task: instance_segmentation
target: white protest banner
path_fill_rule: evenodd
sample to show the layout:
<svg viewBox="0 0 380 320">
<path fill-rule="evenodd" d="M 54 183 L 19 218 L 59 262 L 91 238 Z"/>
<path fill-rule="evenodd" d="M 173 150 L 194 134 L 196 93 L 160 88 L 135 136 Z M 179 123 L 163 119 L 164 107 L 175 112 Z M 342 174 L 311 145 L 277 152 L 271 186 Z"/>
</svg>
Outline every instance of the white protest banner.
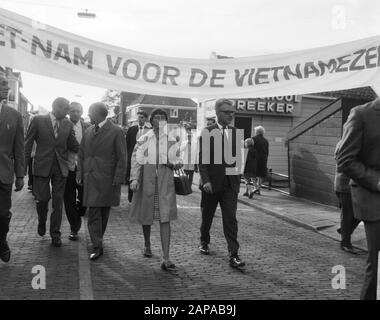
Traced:
<svg viewBox="0 0 380 320">
<path fill-rule="evenodd" d="M 147 94 L 205 99 L 224 96 L 230 98 L 285 96 L 317 92 L 339 90 L 373 85 L 379 77 L 380 55 L 380 36 L 324 47 L 286 53 L 234 59 L 185 59 L 159 56 L 125 49 L 102 43 L 72 34 L 0 8 L 0 60 L 2 65 L 33 73 L 69 81 L 105 88 Z"/>
</svg>

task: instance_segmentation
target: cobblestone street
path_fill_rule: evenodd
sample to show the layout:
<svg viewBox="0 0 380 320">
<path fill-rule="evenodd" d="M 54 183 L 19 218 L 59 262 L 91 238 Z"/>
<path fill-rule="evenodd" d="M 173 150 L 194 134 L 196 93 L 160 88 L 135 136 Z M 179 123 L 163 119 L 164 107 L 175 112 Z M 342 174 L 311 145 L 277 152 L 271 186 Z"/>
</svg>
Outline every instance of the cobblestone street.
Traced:
<svg viewBox="0 0 380 320">
<path fill-rule="evenodd" d="M 151 240 L 154 257 L 150 259 L 142 257 L 143 239 L 141 227 L 129 223 L 126 218 L 127 210 L 126 191 L 124 187 L 121 206 L 112 210 L 104 243 L 105 254 L 98 261 L 92 262 L 87 259 L 91 246 L 85 221 L 81 230 L 79 243 L 68 241 L 69 227 L 65 217 L 63 222 L 62 231 L 63 247 L 52 248 L 49 236 L 39 237 L 37 233 L 37 218 L 31 193 L 26 190 L 13 194 L 13 216 L 8 240 L 13 254 L 8 264 L 0 263 L 0 299 L 275 299 L 358 299 L 364 274 L 366 255 L 363 251 L 354 257 L 340 250 L 338 242 L 311 231 L 295 226 L 240 203 L 238 207 L 240 254 L 247 264 L 245 274 L 229 267 L 226 246 L 221 223 L 221 215 L 218 208 L 211 233 L 211 256 L 201 255 L 198 250 L 200 215 L 200 194 L 197 190 L 190 196 L 177 198 L 180 218 L 172 224 L 171 258 L 178 268 L 177 275 L 170 274 L 160 269 L 161 248 L 158 223 L 153 226 Z M 346 267 L 346 290 L 333 290 L 331 283 L 334 275 L 331 270 L 336 264 Z M 34 290 L 30 284 L 34 276 L 32 269 L 36 264 L 46 267 L 46 290 Z"/>
</svg>

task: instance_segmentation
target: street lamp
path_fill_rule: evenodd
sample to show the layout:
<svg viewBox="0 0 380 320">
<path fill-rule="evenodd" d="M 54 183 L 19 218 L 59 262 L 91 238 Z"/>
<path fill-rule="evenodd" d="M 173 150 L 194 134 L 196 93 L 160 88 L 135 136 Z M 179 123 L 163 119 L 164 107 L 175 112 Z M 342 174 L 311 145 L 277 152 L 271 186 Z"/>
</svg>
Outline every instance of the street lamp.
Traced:
<svg viewBox="0 0 380 320">
<path fill-rule="evenodd" d="M 94 13 L 88 12 L 88 9 L 85 9 L 85 12 L 78 12 L 77 14 L 79 18 L 96 18 L 96 14 Z"/>
</svg>

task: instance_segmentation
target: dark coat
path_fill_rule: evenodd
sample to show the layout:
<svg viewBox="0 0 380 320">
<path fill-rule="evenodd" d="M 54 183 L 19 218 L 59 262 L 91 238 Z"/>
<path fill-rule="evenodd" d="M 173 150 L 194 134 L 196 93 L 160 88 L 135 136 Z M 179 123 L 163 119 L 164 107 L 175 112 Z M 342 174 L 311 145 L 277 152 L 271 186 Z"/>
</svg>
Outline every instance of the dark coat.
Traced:
<svg viewBox="0 0 380 320">
<path fill-rule="evenodd" d="M 245 178 L 252 178 L 256 177 L 256 163 L 255 150 L 253 146 L 249 147 L 248 146 L 248 150 L 245 165 L 244 170 L 244 174 Z"/>
<path fill-rule="evenodd" d="M 120 202 L 121 184 L 124 183 L 126 166 L 126 144 L 123 130 L 108 120 L 96 133 L 94 124 L 87 129 L 82 139 L 78 156 L 78 170 L 77 174 L 83 182 L 84 193 L 83 196 L 83 206 L 88 207 L 103 207 L 118 206 Z"/>
<path fill-rule="evenodd" d="M 24 129 L 22 117 L 20 113 L 7 105 L 3 104 L 1 108 L 0 119 L 0 181 L 4 184 L 13 184 L 14 180 L 14 176 L 22 178 L 25 172 L 24 159 Z"/>
<path fill-rule="evenodd" d="M 199 169 L 200 177 L 199 181 L 201 191 L 205 183 L 211 182 L 213 193 L 220 191 L 223 188 L 225 175 L 227 175 L 231 186 L 234 191 L 238 193 L 240 189 L 240 174 L 228 174 L 227 170 L 232 172 L 236 167 L 236 163 L 230 163 L 223 158 L 219 159 L 217 155 L 223 155 L 224 153 L 222 149 L 222 135 L 217 124 L 214 124 L 202 130 L 199 142 Z M 228 138 L 232 144 L 232 150 L 236 151 L 236 128 L 228 125 L 228 128 L 233 136 Z M 235 156 L 233 152 L 231 156 Z M 213 132 L 216 135 L 213 137 Z"/>
<path fill-rule="evenodd" d="M 79 145 L 75 137 L 73 125 L 69 119 L 65 118 L 61 120 L 57 138 L 55 138 L 51 119 L 49 114 L 46 115 L 38 115 L 33 118 L 29 126 L 25 143 L 25 163 L 29 163 L 34 141 L 36 142 L 36 150 L 33 163 L 33 175 L 37 176 L 46 177 L 50 175 L 51 168 L 53 164 L 54 158 L 56 154 L 63 177 L 67 177 L 69 169 L 68 166 L 68 150 L 77 153 L 79 149 Z"/>
<path fill-rule="evenodd" d="M 380 220 L 380 192 L 377 191 L 377 186 L 380 180 L 380 98 L 366 104 L 355 107 L 351 111 L 347 121 L 344 125 L 343 134 L 337 154 L 337 161 L 338 171 L 342 172 L 352 179 L 350 181 L 352 200 L 355 218 L 365 221 L 375 221 Z"/>
<path fill-rule="evenodd" d="M 269 152 L 269 145 L 268 140 L 262 135 L 260 134 L 253 137 L 254 143 L 254 154 L 256 161 L 256 169 L 255 176 L 258 177 L 264 178 L 266 177 L 268 173 L 267 164 Z"/>
</svg>

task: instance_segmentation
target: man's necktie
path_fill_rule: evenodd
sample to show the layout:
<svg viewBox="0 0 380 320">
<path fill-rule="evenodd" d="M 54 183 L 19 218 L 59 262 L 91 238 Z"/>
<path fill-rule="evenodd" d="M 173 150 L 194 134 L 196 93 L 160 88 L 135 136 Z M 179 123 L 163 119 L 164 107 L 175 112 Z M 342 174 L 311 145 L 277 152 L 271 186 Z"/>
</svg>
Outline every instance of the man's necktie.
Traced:
<svg viewBox="0 0 380 320">
<path fill-rule="evenodd" d="M 98 132 L 99 129 L 99 125 L 96 125 L 95 128 L 95 132 Z"/>
<path fill-rule="evenodd" d="M 57 118 L 55 121 L 54 128 L 54 133 L 56 139 L 58 136 L 59 129 L 60 125 L 60 122 Z"/>
</svg>

